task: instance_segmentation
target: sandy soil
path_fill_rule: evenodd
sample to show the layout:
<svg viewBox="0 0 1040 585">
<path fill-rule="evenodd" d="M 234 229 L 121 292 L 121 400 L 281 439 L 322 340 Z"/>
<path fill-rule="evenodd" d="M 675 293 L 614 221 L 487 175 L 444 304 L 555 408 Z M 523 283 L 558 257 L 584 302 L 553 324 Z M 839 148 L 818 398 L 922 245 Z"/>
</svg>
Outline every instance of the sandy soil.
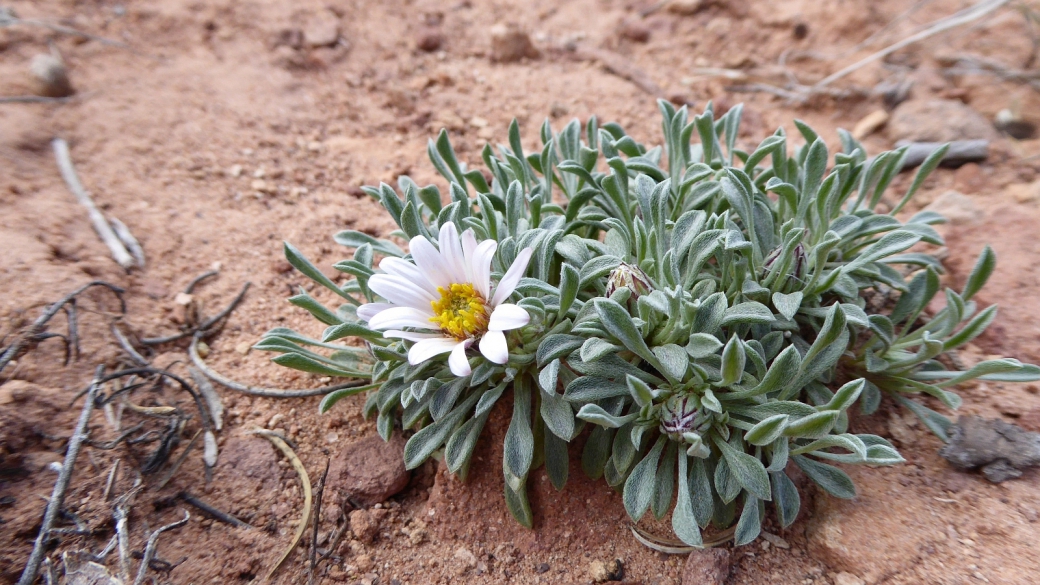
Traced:
<svg viewBox="0 0 1040 585">
<path fill-rule="evenodd" d="M 27 94 L 29 61 L 52 41 L 67 63 L 78 96 L 64 104 L 0 104 L 0 335 L 9 335 L 35 319 L 44 304 L 95 278 L 127 288 L 123 329 L 142 337 L 176 333 L 184 318 L 173 297 L 195 276 L 219 264 L 222 272 L 195 290 L 208 315 L 225 305 L 247 280 L 254 286 L 211 345 L 210 365 L 244 383 L 300 389 L 329 381 L 281 368 L 247 347 L 273 326 L 287 326 L 317 336 L 322 326 L 283 300 L 307 282 L 281 258 L 281 241 L 290 240 L 335 279 L 331 265 L 345 256 L 330 237 L 344 227 L 385 235 L 393 225 L 358 187 L 410 174 L 421 184 L 442 182 L 425 159 L 425 140 L 447 127 L 459 156 L 476 164 L 485 141 L 504 138 L 509 119 L 517 116 L 531 145 L 546 115 L 559 128 L 573 117 L 617 121 L 644 143 L 660 139 L 656 97 L 702 105 L 747 103 L 742 141 L 748 148 L 796 117 L 807 121 L 836 146 L 837 132 L 883 106 L 880 98 L 837 100 L 824 96 L 796 105 L 769 94 L 731 92 L 728 80 L 699 74 L 706 67 L 741 70 L 783 83 L 782 59 L 803 84 L 813 81 L 969 3 L 937 0 L 883 30 L 909 3 L 893 0 L 863 3 L 846 0 L 715 1 L 688 15 L 664 9 L 639 18 L 652 2 L 601 0 L 507 2 L 407 0 L 361 1 L 18 0 L 9 3 L 22 18 L 45 18 L 131 45 L 132 51 L 25 26 L 0 28 L 0 95 Z M 734 550 L 731 583 L 1034 583 L 1040 572 L 1040 486 L 1036 470 L 1001 486 L 954 471 L 937 454 L 938 440 L 887 404 L 877 416 L 854 425 L 895 439 L 909 463 L 896 468 L 849 470 L 859 486 L 859 499 L 840 503 L 806 490 L 803 518 L 783 533 L 768 519 L 766 529 L 783 539 Z M 630 583 L 679 584 L 685 557 L 654 553 L 632 539 L 619 496 L 602 483 L 588 481 L 575 461 L 566 490 L 557 494 L 540 472 L 531 480 L 537 530 L 518 528 L 501 502 L 500 450 L 504 424 L 489 424 L 470 480 L 463 485 L 430 464 L 376 514 L 372 542 L 347 535 L 315 576 L 322 583 L 588 583 L 590 562 L 621 558 Z M 168 583 L 246 583 L 261 577 L 291 540 L 302 502 L 295 471 L 265 441 L 245 434 L 256 425 L 277 429 L 292 439 L 312 478 L 318 478 L 328 457 L 376 431 L 360 414 L 363 398 L 346 399 L 327 415 L 317 415 L 317 399 L 261 400 L 221 389 L 228 414 L 216 474 L 207 482 L 198 450 L 163 490 L 147 475 L 130 518 L 133 549 L 142 551 L 147 531 L 178 518 L 184 505 L 172 497 L 185 489 L 262 529 L 234 529 L 195 513 L 188 526 L 162 535 L 158 555 L 176 567 L 156 578 Z M 920 195 L 919 207 L 956 188 L 971 205 L 947 230 L 949 282 L 964 280 L 984 242 L 995 246 L 1000 265 L 980 301 L 1002 305 L 994 330 L 961 355 L 968 362 L 994 353 L 1040 362 L 1040 248 L 1034 235 L 1040 224 L 1040 141 L 999 138 L 986 163 L 937 172 Z M 60 460 L 80 407 L 68 403 L 89 381 L 96 364 L 116 365 L 121 353 L 107 327 L 118 303 L 96 290 L 79 301 L 82 355 L 65 367 L 61 341 L 47 340 L 4 372 L 0 395 L 1 454 L 14 473 L 0 477 L 0 582 L 13 583 L 22 570 L 55 476 L 47 465 Z M 1004 107 L 1035 117 L 1040 110 L 1036 91 L 986 75 L 943 76 L 939 68 L 952 55 L 972 52 L 1018 69 L 1032 67 L 1033 44 L 1020 12 L 1006 10 L 989 19 L 945 33 L 856 72 L 834 86 L 870 88 L 885 80 L 913 80 L 911 99 L 959 99 L 990 119 Z M 113 461 L 123 460 L 111 493 L 127 492 L 152 445 L 86 450 L 76 469 L 66 506 L 92 533 L 63 538 L 58 550 L 101 550 L 112 535 L 112 505 L 103 495 Z M 147 268 L 126 274 L 113 262 L 57 173 L 49 141 L 57 135 L 69 141 L 78 172 L 104 212 L 127 223 L 147 253 Z M 966 412 L 1001 417 L 1040 432 L 1040 396 L 1036 387 L 981 383 L 962 389 Z M 515 22 L 530 33 L 542 56 L 510 64 L 491 61 L 490 27 L 497 22 Z M 306 583 L 307 563 L 302 546 L 275 577 L 277 583 Z M 185 344 L 172 343 L 147 357 L 184 373 Z M 657 97 L 621 76 L 635 70 L 662 89 Z M 116 437 L 100 412 L 90 422 L 99 442 Z M 896 137 L 881 131 L 864 140 L 875 152 L 891 147 Z M 343 520 L 332 508 L 321 519 L 322 542 Z M 332 46 L 307 46 L 330 26 L 340 31 Z M 606 51 L 608 63 L 579 58 L 583 49 Z M 155 400 L 187 402 L 169 386 Z M 883 35 L 873 46 L 856 46 L 875 32 Z M 195 420 L 183 432 L 183 445 L 199 426 Z"/>
</svg>

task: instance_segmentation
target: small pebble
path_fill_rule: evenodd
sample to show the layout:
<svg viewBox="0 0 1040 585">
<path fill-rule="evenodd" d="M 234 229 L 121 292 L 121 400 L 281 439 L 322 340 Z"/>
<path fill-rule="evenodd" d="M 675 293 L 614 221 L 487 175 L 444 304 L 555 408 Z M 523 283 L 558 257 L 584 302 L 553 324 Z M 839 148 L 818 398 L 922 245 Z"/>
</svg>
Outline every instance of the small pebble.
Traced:
<svg viewBox="0 0 1040 585">
<path fill-rule="evenodd" d="M 537 565 L 535 569 L 536 573 L 540 574 L 545 573 L 550 570 L 550 566 L 546 563 L 542 563 L 538 565 Z"/>
<path fill-rule="evenodd" d="M 60 58 L 49 54 L 39 54 L 34 57 L 30 63 L 29 72 L 32 79 L 32 92 L 39 96 L 60 98 L 70 96 L 75 92 L 69 80 L 66 66 Z"/>
</svg>

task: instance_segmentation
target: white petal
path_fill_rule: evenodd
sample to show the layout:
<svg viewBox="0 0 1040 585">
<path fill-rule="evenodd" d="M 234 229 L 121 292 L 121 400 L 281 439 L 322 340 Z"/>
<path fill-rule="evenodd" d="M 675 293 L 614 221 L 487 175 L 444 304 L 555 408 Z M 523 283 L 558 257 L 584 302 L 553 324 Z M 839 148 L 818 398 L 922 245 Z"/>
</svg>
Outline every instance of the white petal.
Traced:
<svg viewBox="0 0 1040 585">
<path fill-rule="evenodd" d="M 486 299 L 490 299 L 490 285 L 491 263 L 497 248 L 497 243 L 493 240 L 485 240 L 478 245 L 475 250 L 472 258 L 469 263 L 472 274 L 472 283 L 477 291 Z"/>
<path fill-rule="evenodd" d="M 382 311 L 369 320 L 369 327 L 376 330 L 397 329 L 408 327 L 422 329 L 439 329 L 439 327 L 429 320 L 433 316 L 431 311 L 424 312 L 410 307 L 393 307 Z"/>
<path fill-rule="evenodd" d="M 469 228 L 461 236 L 461 241 L 464 257 L 464 267 L 466 271 L 466 282 L 475 283 L 473 276 L 473 262 L 477 247 L 477 244 L 473 229 Z"/>
<path fill-rule="evenodd" d="M 430 283 L 436 287 L 449 287 L 452 283 L 448 269 L 445 265 L 439 251 L 424 236 L 415 236 L 410 242 L 410 250 L 417 267 Z"/>
<path fill-rule="evenodd" d="M 432 295 L 439 296 L 436 288 L 414 264 L 400 258 L 389 257 L 383 259 L 378 266 L 388 274 L 404 278 L 427 291 Z"/>
<path fill-rule="evenodd" d="M 438 339 L 444 337 L 442 333 L 424 333 L 396 330 L 387 330 L 382 333 L 385 338 L 397 338 L 412 341 L 421 341 L 427 339 Z"/>
<path fill-rule="evenodd" d="M 497 286 L 490 305 L 495 306 L 504 301 L 512 294 L 527 268 L 533 252 L 533 248 L 524 248 L 518 255 Z"/>
<path fill-rule="evenodd" d="M 440 229 L 438 244 L 444 265 L 451 271 L 450 277 L 453 283 L 461 283 L 467 281 L 465 262 L 463 251 L 457 230 L 455 226 L 452 222 L 446 222 Z"/>
<path fill-rule="evenodd" d="M 495 307 L 489 319 L 488 327 L 489 331 L 505 331 L 519 328 L 528 324 L 530 320 L 530 316 L 526 310 L 514 304 L 502 304 Z"/>
<path fill-rule="evenodd" d="M 408 360 L 411 365 L 416 365 L 437 355 L 451 352 L 458 343 L 456 340 L 441 337 L 434 339 L 427 339 L 419 341 L 412 346 L 408 353 Z"/>
<path fill-rule="evenodd" d="M 484 357 L 490 361 L 497 364 L 505 364 L 508 360 L 508 348 L 504 333 L 500 331 L 488 331 L 482 338 L 479 344 L 479 348 Z"/>
<path fill-rule="evenodd" d="M 472 340 L 467 340 L 457 343 L 451 351 L 448 362 L 451 372 L 458 377 L 462 377 L 470 375 L 472 371 L 465 353 Z"/>
<path fill-rule="evenodd" d="M 402 277 L 385 274 L 375 274 L 369 280 L 369 287 L 374 292 L 398 306 L 406 306 L 424 310 L 430 310 L 432 301 L 439 297 L 435 297 L 428 291 L 414 284 L 410 281 Z"/>
<path fill-rule="evenodd" d="M 359 306 L 356 311 L 359 318 L 367 322 L 371 320 L 376 315 L 383 311 L 394 307 L 394 305 L 387 303 L 381 303 L 377 302 L 375 303 L 369 303 Z"/>
</svg>

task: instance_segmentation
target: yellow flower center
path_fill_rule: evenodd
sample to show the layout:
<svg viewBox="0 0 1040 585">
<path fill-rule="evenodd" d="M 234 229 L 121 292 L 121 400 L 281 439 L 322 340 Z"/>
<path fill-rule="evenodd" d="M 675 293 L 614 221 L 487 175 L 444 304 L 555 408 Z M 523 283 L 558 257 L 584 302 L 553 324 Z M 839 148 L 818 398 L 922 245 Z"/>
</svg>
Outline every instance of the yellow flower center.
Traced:
<svg viewBox="0 0 1040 585">
<path fill-rule="evenodd" d="M 438 286 L 438 291 L 441 295 L 440 299 L 431 301 L 432 310 L 436 315 L 429 320 L 438 325 L 442 331 L 460 340 L 470 338 L 485 332 L 488 324 L 489 313 L 486 301 L 480 293 L 475 290 L 472 284 L 452 284 L 447 288 Z"/>
</svg>

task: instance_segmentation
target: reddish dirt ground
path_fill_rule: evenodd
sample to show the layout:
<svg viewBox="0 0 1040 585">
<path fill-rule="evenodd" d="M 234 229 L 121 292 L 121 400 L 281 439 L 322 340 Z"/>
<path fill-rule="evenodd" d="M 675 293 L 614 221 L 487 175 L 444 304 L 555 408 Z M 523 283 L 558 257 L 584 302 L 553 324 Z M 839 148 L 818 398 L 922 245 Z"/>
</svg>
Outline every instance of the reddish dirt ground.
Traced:
<svg viewBox="0 0 1040 585">
<path fill-rule="evenodd" d="M 195 276 L 219 263 L 222 272 L 195 291 L 208 315 L 225 305 L 247 280 L 254 286 L 211 345 L 210 365 L 245 383 L 292 388 L 319 386 L 329 381 L 282 368 L 247 347 L 269 328 L 284 325 L 317 337 L 323 326 L 283 300 L 308 282 L 281 257 L 281 240 L 291 241 L 334 278 L 333 263 L 347 256 L 330 237 L 345 227 L 385 236 L 393 224 L 358 187 L 411 174 L 420 184 L 443 183 L 425 157 L 426 140 L 446 127 L 461 158 L 475 164 L 486 141 L 503 140 L 509 120 L 517 116 L 531 145 L 545 116 L 559 129 L 571 118 L 618 121 L 640 141 L 655 144 L 660 134 L 655 97 L 723 106 L 746 102 L 742 144 L 750 149 L 777 127 L 803 118 L 836 147 L 837 132 L 885 105 L 876 97 L 839 100 L 822 95 L 798 105 L 766 93 L 739 93 L 706 68 L 732 69 L 771 83 L 785 83 L 789 73 L 806 85 L 970 3 L 951 0 L 927 2 L 907 16 L 901 0 L 686 1 L 640 16 L 653 2 L 602 0 L 507 2 L 407 0 L 366 1 L 16 0 L 8 4 L 22 18 L 41 18 L 129 44 L 130 50 L 23 25 L 0 28 L 0 95 L 28 93 L 28 62 L 52 43 L 66 61 L 77 96 L 63 104 L 0 104 L 0 335 L 11 335 L 36 318 L 43 306 L 91 279 L 104 279 L 127 289 L 124 329 L 142 337 L 174 333 L 183 319 L 173 297 Z M 893 438 L 909 462 L 896 468 L 849 469 L 860 490 L 857 500 L 842 503 L 805 491 L 802 519 L 783 532 L 769 519 L 765 529 L 783 538 L 735 550 L 730 583 L 1035 583 L 1040 571 L 1040 476 L 1036 470 L 1000 486 L 953 470 L 936 454 L 940 442 L 888 403 L 877 416 L 853 422 L 857 429 Z M 347 535 L 315 575 L 321 583 L 589 583 L 589 563 L 621 558 L 629 583 L 680 584 L 684 557 L 655 553 L 633 540 L 619 495 L 572 467 L 568 486 L 557 494 L 540 471 L 531 480 L 536 530 L 519 528 L 504 509 L 499 461 L 505 416 L 503 404 L 487 429 L 468 483 L 448 478 L 433 463 L 417 471 L 407 489 L 383 505 L 370 543 Z M 163 534 L 157 554 L 177 567 L 156 579 L 172 583 L 246 583 L 261 577 L 289 543 L 303 504 L 296 474 L 266 441 L 245 434 L 260 425 L 291 437 L 313 480 L 331 456 L 376 431 L 360 414 L 363 398 L 345 399 L 326 415 L 317 414 L 318 399 L 264 399 L 220 389 L 227 412 L 216 473 L 208 482 L 197 450 L 163 490 L 150 475 L 129 519 L 133 549 L 142 550 L 146 533 L 181 516 L 182 503 L 170 498 L 185 489 L 262 529 L 234 529 L 195 513 L 188 526 Z M 986 162 L 937 172 L 921 192 L 918 209 L 954 189 L 966 195 L 971 207 L 947 228 L 949 282 L 962 283 L 985 242 L 998 252 L 998 270 L 979 300 L 1002 305 L 994 329 L 960 355 L 968 363 L 996 353 L 1040 363 L 1040 244 L 1040 141 L 1000 137 Z M 0 582 L 13 583 L 23 567 L 56 475 L 47 465 L 60 460 L 81 405 L 68 406 L 99 364 L 115 365 L 121 353 L 107 326 L 118 306 L 105 292 L 93 291 L 79 301 L 82 354 L 66 367 L 60 341 L 49 339 L 2 373 L 0 392 L 0 452 L 18 473 L 0 477 Z M 1021 11 L 1008 9 L 914 45 L 834 83 L 834 87 L 872 87 L 885 80 L 912 80 L 911 100 L 958 99 L 989 119 L 1005 107 L 1028 117 L 1040 115 L 1037 91 L 988 74 L 942 74 L 951 56 L 972 53 L 1020 70 L 1033 67 L 1034 45 Z M 103 495 L 112 463 L 123 459 L 111 493 L 128 491 L 150 446 L 83 449 L 65 504 L 95 535 L 64 538 L 58 550 L 102 549 L 112 534 L 112 505 Z M 147 268 L 126 274 L 114 263 L 58 174 L 49 142 L 57 136 L 67 139 L 80 176 L 104 212 L 126 223 L 145 247 Z M 1040 432 L 1038 386 L 980 383 L 962 388 L 965 412 L 1005 418 Z M 508 64 L 491 60 L 491 26 L 512 21 L 530 33 L 541 57 Z M 306 583 L 305 547 L 298 548 L 273 582 Z M 148 357 L 185 375 L 186 345 L 173 343 Z M 341 34 L 333 47 L 300 44 L 331 25 Z M 898 137 L 881 130 L 863 141 L 874 153 L 890 147 Z M 90 430 L 99 442 L 116 438 L 101 412 L 94 415 Z M 662 89 L 659 97 L 622 77 L 633 70 Z M 319 524 L 323 541 L 342 519 L 327 509 Z M 605 51 L 606 61 L 588 60 L 586 50 Z M 169 387 L 162 399 L 185 401 Z M 893 192 L 910 184 L 902 175 Z"/>
</svg>

